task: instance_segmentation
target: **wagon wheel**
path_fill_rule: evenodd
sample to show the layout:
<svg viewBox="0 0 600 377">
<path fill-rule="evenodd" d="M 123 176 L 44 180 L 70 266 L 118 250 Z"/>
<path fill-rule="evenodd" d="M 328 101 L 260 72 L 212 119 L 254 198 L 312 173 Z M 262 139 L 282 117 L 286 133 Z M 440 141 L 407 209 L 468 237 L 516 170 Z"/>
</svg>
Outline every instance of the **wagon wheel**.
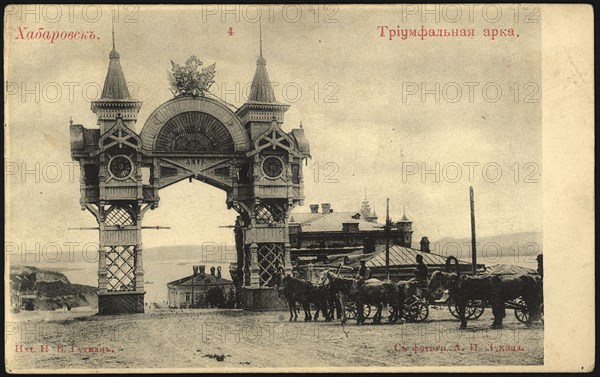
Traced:
<svg viewBox="0 0 600 377">
<path fill-rule="evenodd" d="M 369 317 L 371 313 L 371 307 L 370 305 L 364 304 L 363 306 L 363 310 L 364 318 L 369 318 Z"/>
<path fill-rule="evenodd" d="M 471 302 L 470 302 L 466 309 L 466 315 L 467 319 L 477 319 L 481 317 L 484 311 L 484 307 L 483 302 L 479 301 L 473 301 Z"/>
<path fill-rule="evenodd" d="M 527 306 L 525 304 L 524 300 L 521 298 L 516 298 L 518 299 L 514 300 L 514 305 L 516 306 L 514 310 L 515 316 L 519 322 L 524 323 L 526 323 L 529 319 L 529 314 L 527 310 Z"/>
<path fill-rule="evenodd" d="M 466 319 L 478 319 L 482 315 L 484 311 L 484 307 L 482 302 L 478 301 L 470 301 L 465 309 L 465 315 Z M 459 319 L 458 310 L 457 305 L 453 302 L 448 303 L 448 308 L 450 312 L 455 318 Z"/>
<path fill-rule="evenodd" d="M 346 303 L 345 310 L 347 319 L 354 319 L 357 317 L 356 304 L 354 303 Z"/>
<path fill-rule="evenodd" d="M 416 302 L 409 306 L 405 312 L 405 316 L 407 320 L 414 322 L 421 322 L 427 319 L 429 314 L 429 310 L 428 305 L 421 302 Z"/>
</svg>

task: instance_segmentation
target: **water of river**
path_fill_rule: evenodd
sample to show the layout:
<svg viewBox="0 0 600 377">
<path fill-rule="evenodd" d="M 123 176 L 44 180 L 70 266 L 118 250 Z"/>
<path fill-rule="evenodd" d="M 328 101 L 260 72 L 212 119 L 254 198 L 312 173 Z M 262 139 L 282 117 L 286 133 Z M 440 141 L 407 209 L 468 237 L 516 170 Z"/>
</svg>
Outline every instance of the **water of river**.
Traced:
<svg viewBox="0 0 600 377">
<path fill-rule="evenodd" d="M 188 276 L 192 274 L 192 266 L 200 263 L 196 259 L 174 259 L 170 260 L 144 260 L 146 298 L 146 302 L 155 302 L 160 303 L 167 300 L 167 283 Z M 93 286 L 97 286 L 97 263 L 81 261 L 64 264 L 43 262 L 35 263 L 27 263 L 38 268 L 62 272 L 73 283 Z M 487 266 L 502 263 L 511 264 L 536 269 L 537 265 L 535 259 L 512 256 L 502 256 L 502 257 L 491 259 L 480 258 L 477 263 L 483 263 Z M 207 272 L 213 267 L 221 267 L 223 278 L 231 279 L 229 271 L 229 263 L 205 263 Z"/>
</svg>

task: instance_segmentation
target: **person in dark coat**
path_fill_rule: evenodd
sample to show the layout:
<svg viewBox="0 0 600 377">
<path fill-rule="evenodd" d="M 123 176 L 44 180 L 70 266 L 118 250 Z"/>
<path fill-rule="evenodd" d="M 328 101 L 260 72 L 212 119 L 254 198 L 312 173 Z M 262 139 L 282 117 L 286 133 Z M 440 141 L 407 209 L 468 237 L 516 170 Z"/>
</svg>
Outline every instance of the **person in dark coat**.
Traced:
<svg viewBox="0 0 600 377">
<path fill-rule="evenodd" d="M 420 283 L 425 285 L 426 287 L 428 276 L 428 269 L 425 263 L 422 255 L 417 255 L 416 258 L 417 265 L 415 271 L 415 276 L 417 280 Z"/>
<path fill-rule="evenodd" d="M 416 258 L 417 265 L 414 272 L 415 274 L 415 279 L 417 282 L 417 286 L 422 292 L 425 298 L 428 302 L 433 303 L 434 299 L 430 296 L 427 288 L 428 284 L 428 268 L 424 261 L 423 256 L 418 254 Z"/>
<path fill-rule="evenodd" d="M 360 261 L 360 266 L 357 272 L 356 278 L 360 281 L 364 281 L 371 278 L 371 272 L 370 268 L 366 266 L 366 259 L 364 259 Z"/>
</svg>

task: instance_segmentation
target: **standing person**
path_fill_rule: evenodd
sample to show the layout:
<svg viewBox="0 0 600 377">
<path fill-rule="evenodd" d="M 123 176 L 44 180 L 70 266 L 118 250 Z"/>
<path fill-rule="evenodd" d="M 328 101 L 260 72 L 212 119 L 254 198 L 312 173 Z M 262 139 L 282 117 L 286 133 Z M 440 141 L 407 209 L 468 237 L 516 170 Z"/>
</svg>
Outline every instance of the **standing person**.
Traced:
<svg viewBox="0 0 600 377">
<path fill-rule="evenodd" d="M 417 265 L 415 271 L 415 275 L 416 279 L 419 283 L 423 283 L 424 282 L 426 286 L 428 275 L 428 269 L 425 263 L 424 264 L 424 259 L 422 255 L 416 255 L 416 259 Z"/>
<path fill-rule="evenodd" d="M 427 287 L 428 283 L 428 270 L 427 266 L 424 262 L 423 256 L 418 254 L 416 258 L 417 265 L 415 269 L 415 279 L 417 282 L 417 286 L 421 291 L 423 295 L 424 293 L 425 298 L 428 302 L 432 303 L 432 299 L 429 294 Z"/>
<path fill-rule="evenodd" d="M 540 315 L 543 315 L 543 254 L 539 254 L 537 257 L 537 261 L 538 265 L 537 271 L 539 275 L 538 286 L 538 299 L 540 303 L 540 307 L 538 312 L 534 315 L 536 315 L 536 319 L 540 319 Z"/>
<path fill-rule="evenodd" d="M 366 280 L 371 278 L 371 272 L 370 268 L 366 266 L 366 259 L 362 259 L 360 262 L 360 266 L 357 272 L 356 279 L 363 282 Z"/>
</svg>

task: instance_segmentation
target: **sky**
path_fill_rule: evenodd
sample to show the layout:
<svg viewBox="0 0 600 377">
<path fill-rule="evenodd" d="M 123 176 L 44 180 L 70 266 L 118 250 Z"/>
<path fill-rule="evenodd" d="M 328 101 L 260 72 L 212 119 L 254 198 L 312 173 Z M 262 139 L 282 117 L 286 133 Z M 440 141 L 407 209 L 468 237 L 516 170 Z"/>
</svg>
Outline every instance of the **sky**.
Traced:
<svg viewBox="0 0 600 377">
<path fill-rule="evenodd" d="M 400 6 L 315 6 L 266 6 L 262 8 L 263 51 L 277 100 L 292 105 L 285 115 L 284 131 L 303 125 L 313 155 L 304 167 L 305 203 L 294 211 L 307 213 L 309 203 L 330 203 L 335 211 L 358 211 L 365 194 L 383 220 L 386 198 L 390 198 L 390 215 L 393 221 L 405 214 L 413 221 L 414 239 L 470 236 L 469 185 L 474 187 L 478 234 L 484 236 L 516 232 L 542 232 L 541 77 L 541 32 L 530 8 L 474 8 L 472 23 L 466 7 L 459 18 L 455 8 L 432 7 L 429 13 Z M 98 127 L 89 103 L 98 97 L 106 73 L 111 46 L 111 14 L 115 16 L 115 43 L 132 95 L 143 102 L 136 127 L 138 133 L 154 108 L 173 97 L 166 77 L 172 60 L 180 64 L 194 54 L 206 65 L 216 63 L 216 82 L 210 91 L 236 108 L 244 103 L 260 49 L 256 7 L 107 6 L 88 6 L 36 6 L 27 13 L 17 6 L 7 8 L 5 28 L 5 146 L 6 240 L 22 249 L 37 249 L 49 244 L 98 242 L 96 231 L 72 231 L 69 227 L 95 227 L 93 215 L 79 208 L 79 167 L 70 159 L 69 120 L 89 128 Z M 160 191 L 160 207 L 146 214 L 143 225 L 171 227 L 167 230 L 144 232 L 143 243 L 145 248 L 169 245 L 234 242 L 231 229 L 219 227 L 234 224 L 236 211 L 226 209 L 224 192 L 200 182 L 183 181 Z M 381 26 L 397 29 L 474 29 L 475 37 L 414 37 L 390 39 Z M 95 39 L 50 41 L 26 38 L 28 31 L 93 31 Z M 513 30 L 520 36 L 484 37 L 484 29 Z"/>
</svg>

